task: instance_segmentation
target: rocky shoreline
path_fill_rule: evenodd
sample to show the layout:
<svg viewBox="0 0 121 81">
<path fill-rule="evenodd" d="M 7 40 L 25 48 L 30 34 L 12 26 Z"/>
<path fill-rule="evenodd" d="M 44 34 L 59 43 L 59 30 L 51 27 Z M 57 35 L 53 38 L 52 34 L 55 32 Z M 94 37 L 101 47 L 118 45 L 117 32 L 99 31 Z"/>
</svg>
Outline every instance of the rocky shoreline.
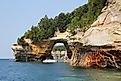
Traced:
<svg viewBox="0 0 121 81">
<path fill-rule="evenodd" d="M 105 68 L 110 67 L 117 68 L 121 68 L 121 0 L 107 0 L 106 6 L 102 9 L 102 13 L 86 32 L 78 38 L 78 40 L 72 42 L 68 42 L 71 41 L 70 39 L 66 38 L 68 36 L 61 34 L 61 35 L 65 36 L 65 39 L 61 40 L 59 39 L 49 40 L 51 39 L 44 40 L 40 43 L 35 43 L 28 39 L 27 38 L 26 43 L 28 43 L 28 46 L 23 47 L 18 45 L 13 45 L 12 47 L 15 57 L 16 61 L 27 61 L 25 62 L 32 61 L 41 61 L 47 58 L 47 57 L 51 57 L 51 53 L 53 45 L 56 43 L 60 42 L 65 44 L 67 49 L 68 57 L 70 60 L 69 62 L 71 66 L 78 67 L 86 67 L 84 68 L 94 67 Z M 57 38 L 58 36 L 54 37 Z"/>
<path fill-rule="evenodd" d="M 87 46 L 83 46 L 83 44 L 78 42 L 73 42 L 69 47 L 71 51 L 71 57 L 70 59 L 68 58 L 63 61 L 70 63 L 71 66 L 76 67 L 80 67 L 89 68 L 91 67 L 106 68 L 110 67 L 115 68 L 121 68 L 121 50 L 116 47 L 111 45 L 97 46 L 93 46 L 89 45 Z M 13 49 L 16 61 L 17 62 L 27 62 L 38 61 L 42 62 L 45 59 L 49 57 L 52 57 L 51 54 L 47 53 L 47 49 L 46 51 L 45 49 L 46 52 L 45 53 L 41 53 L 44 51 L 41 50 L 37 55 L 37 50 L 40 50 L 40 48 L 34 48 L 34 49 L 33 51 L 31 46 L 31 49 L 31 50 L 20 49 L 20 48 L 15 50 Z M 30 49 L 30 46 L 28 46 L 29 47 Z M 35 52 L 36 50 L 36 54 Z"/>
</svg>

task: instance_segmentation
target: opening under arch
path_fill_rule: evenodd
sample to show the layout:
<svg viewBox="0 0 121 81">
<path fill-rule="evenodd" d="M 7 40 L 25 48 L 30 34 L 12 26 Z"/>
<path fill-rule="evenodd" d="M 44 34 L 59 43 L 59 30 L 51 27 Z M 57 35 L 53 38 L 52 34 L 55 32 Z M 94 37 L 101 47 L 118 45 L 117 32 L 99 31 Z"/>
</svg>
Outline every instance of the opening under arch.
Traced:
<svg viewBox="0 0 121 81">
<path fill-rule="evenodd" d="M 68 57 L 66 58 L 71 59 L 72 53 L 67 42 L 67 40 L 61 39 L 56 39 L 58 40 L 53 40 L 53 43 L 51 47 L 51 54 L 54 58 L 59 59 L 57 58 L 61 59 L 60 58 Z"/>
</svg>

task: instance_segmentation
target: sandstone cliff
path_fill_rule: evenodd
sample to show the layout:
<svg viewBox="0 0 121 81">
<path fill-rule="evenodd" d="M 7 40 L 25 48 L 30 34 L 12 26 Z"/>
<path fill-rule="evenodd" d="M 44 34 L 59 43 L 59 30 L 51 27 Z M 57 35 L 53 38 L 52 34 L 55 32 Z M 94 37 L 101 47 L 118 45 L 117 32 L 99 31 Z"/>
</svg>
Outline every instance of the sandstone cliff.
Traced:
<svg viewBox="0 0 121 81">
<path fill-rule="evenodd" d="M 73 50 L 72 54 L 71 63 L 72 66 L 85 67 L 102 67 L 100 68 L 109 67 L 113 67 L 120 68 L 121 66 L 121 0 L 107 0 L 106 6 L 102 9 L 102 13 L 97 19 L 86 32 L 85 32 L 83 37 L 81 41 L 83 44 L 83 46 L 77 46 L 80 44 L 78 43 L 73 44 Z"/>
<path fill-rule="evenodd" d="M 29 60 L 34 60 L 32 59 L 41 60 L 45 59 L 49 56 L 48 55 L 52 56 L 50 55 L 53 45 L 59 42 L 60 43 L 64 43 L 65 47 L 67 48 L 68 58 L 72 58 L 70 60 L 70 65 L 78 67 L 102 67 L 100 68 L 110 67 L 121 68 L 121 0 L 107 0 L 106 6 L 102 9 L 102 13 L 97 19 L 91 26 L 84 34 L 84 37 L 82 32 L 77 32 L 77 34 L 73 36 L 69 36 L 71 35 L 67 32 L 64 33 L 56 32 L 54 37 L 51 38 L 38 43 L 29 41 L 26 43 L 28 43 L 30 48 L 31 48 L 32 54 L 28 53 L 27 52 L 27 51 L 23 49 L 24 53 L 25 54 L 16 54 L 16 59 L 23 60 L 25 60 L 27 56 L 28 61 Z M 74 39 L 76 40 L 73 40 Z M 20 46 L 19 47 L 20 49 Z"/>
<path fill-rule="evenodd" d="M 112 45 L 119 45 L 117 44 L 121 45 L 121 4 L 121 0 L 107 0 L 107 2 L 106 6 L 102 9 L 102 13 L 97 19 L 91 26 L 91 28 L 90 28 L 86 31 L 82 40 L 82 42 L 86 45 L 95 45 L 93 46 L 107 45 L 111 44 Z M 120 43 L 118 43 L 119 41 Z"/>
</svg>

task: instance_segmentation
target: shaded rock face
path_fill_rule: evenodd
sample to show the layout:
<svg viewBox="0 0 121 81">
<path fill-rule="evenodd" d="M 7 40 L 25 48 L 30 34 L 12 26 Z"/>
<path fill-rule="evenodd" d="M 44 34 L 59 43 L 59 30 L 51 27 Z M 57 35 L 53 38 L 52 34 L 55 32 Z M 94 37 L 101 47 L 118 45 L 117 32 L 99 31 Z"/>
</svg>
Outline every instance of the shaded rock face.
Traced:
<svg viewBox="0 0 121 81">
<path fill-rule="evenodd" d="M 105 7 L 103 8 L 102 13 L 97 19 L 91 26 L 91 28 L 86 31 L 82 40 L 82 42 L 86 45 L 93 45 L 97 46 L 111 44 L 117 45 L 115 43 L 115 41 L 121 41 L 121 0 L 107 0 L 107 3 Z"/>
<path fill-rule="evenodd" d="M 107 52 L 103 51 L 98 51 L 88 52 L 83 55 L 82 54 L 83 59 L 80 59 L 79 64 L 81 67 L 98 67 L 102 68 L 109 67 L 120 68 L 121 66 L 121 62 L 120 64 L 121 58 L 121 54 L 120 56 L 121 52 L 120 50 L 118 53 L 118 55 L 114 54 L 114 53 L 118 51 L 115 50 L 114 52 L 112 49 L 113 53 L 109 53 L 112 51 L 105 51 Z"/>
<path fill-rule="evenodd" d="M 13 51 L 13 53 L 15 57 L 15 61 L 25 61 L 23 62 L 28 61 L 34 61 L 36 59 L 33 59 L 37 56 L 30 50 L 32 49 L 28 46 L 24 46 L 24 47 L 20 45 L 14 44 L 14 46 L 13 44 L 11 48 Z"/>
<path fill-rule="evenodd" d="M 121 68 L 121 50 L 111 50 L 112 48 L 110 47 L 106 48 L 110 50 L 101 49 L 98 47 L 85 46 L 81 46 L 81 44 L 79 47 L 79 43 L 75 43 L 73 47 L 72 57 L 70 63 L 71 66 L 78 67 L 86 67 L 84 68 L 94 67 L 105 68 L 110 67 L 117 68 Z M 102 48 L 104 48 L 103 46 Z"/>
</svg>

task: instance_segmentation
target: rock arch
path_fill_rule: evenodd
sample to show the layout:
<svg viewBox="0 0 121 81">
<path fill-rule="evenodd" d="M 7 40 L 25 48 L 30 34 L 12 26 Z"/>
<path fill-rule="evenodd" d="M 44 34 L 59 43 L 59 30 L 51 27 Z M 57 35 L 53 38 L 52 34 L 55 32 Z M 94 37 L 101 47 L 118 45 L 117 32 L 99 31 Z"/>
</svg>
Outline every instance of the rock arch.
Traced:
<svg viewBox="0 0 121 81">
<path fill-rule="evenodd" d="M 51 52 L 53 48 L 56 43 L 63 43 L 67 51 L 67 55 L 69 59 L 71 59 L 72 53 L 72 52 L 68 43 L 66 39 L 58 39 L 56 40 L 52 40 L 53 42 L 51 46 L 50 47 L 51 50 L 48 52 Z"/>
<path fill-rule="evenodd" d="M 64 39 L 50 39 L 44 40 L 41 42 L 30 42 L 30 39 L 25 39 L 25 41 L 29 44 L 29 48 L 30 47 L 32 52 L 35 56 L 35 59 L 39 60 L 43 60 L 49 57 L 53 57 L 52 56 L 51 52 L 53 48 L 56 43 L 63 43 L 67 51 L 67 55 L 69 59 L 71 59 L 72 53 L 70 47 L 69 43 L 68 45 L 68 40 Z"/>
</svg>

